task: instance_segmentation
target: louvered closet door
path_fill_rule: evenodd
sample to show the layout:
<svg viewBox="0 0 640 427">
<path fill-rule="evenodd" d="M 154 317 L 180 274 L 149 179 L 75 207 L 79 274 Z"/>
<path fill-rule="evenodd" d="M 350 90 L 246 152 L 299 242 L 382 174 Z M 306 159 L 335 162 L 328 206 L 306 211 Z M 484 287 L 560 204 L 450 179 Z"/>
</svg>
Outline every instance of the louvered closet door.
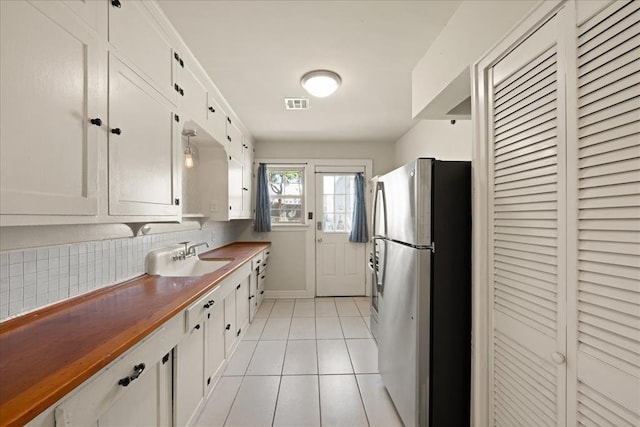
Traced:
<svg viewBox="0 0 640 427">
<path fill-rule="evenodd" d="M 564 66 L 557 40 L 562 18 L 556 15 L 494 66 L 490 71 L 489 119 L 492 123 L 493 133 L 490 138 L 489 180 L 491 240 L 489 244 L 490 286 L 490 420 L 492 425 L 509 426 L 552 426 L 565 424 L 566 369 L 561 359 L 566 349 L 565 324 L 565 221 L 565 175 L 561 166 L 565 160 L 564 80 L 559 72 Z M 561 363 L 556 365 L 551 357 L 555 352 Z"/>
<path fill-rule="evenodd" d="M 618 1 L 579 27 L 577 45 L 578 52 L 577 69 L 578 82 L 577 187 L 577 296 L 575 319 L 577 328 L 573 351 L 577 352 L 575 368 L 570 372 L 569 381 L 575 388 L 570 395 L 570 407 L 574 408 L 577 419 L 569 424 L 631 426 L 640 426 L 640 2 Z"/>
</svg>

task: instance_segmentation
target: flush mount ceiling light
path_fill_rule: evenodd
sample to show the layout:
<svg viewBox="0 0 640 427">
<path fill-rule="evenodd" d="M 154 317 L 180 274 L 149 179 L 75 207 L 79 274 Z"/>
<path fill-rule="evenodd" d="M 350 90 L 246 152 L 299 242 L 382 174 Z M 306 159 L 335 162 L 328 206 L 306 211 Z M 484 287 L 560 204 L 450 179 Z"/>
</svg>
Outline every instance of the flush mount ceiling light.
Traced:
<svg viewBox="0 0 640 427">
<path fill-rule="evenodd" d="M 315 70 L 307 73 L 302 76 L 301 83 L 302 87 L 313 96 L 318 97 L 326 97 L 334 93 L 341 83 L 341 78 L 337 73 L 327 70 Z"/>
</svg>

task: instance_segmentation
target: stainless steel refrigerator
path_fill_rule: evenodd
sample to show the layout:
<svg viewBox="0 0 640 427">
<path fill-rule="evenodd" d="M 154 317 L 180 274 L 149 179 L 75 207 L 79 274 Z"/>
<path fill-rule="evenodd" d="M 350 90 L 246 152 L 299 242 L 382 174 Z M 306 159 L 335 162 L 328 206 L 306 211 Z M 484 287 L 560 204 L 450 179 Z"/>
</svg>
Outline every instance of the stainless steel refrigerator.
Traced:
<svg viewBox="0 0 640 427">
<path fill-rule="evenodd" d="M 421 158 L 380 177 L 376 184 L 374 201 L 373 262 L 378 293 L 378 324 L 379 370 L 384 384 L 406 427 L 419 426 L 468 426 L 470 410 L 471 280 L 471 162 L 443 161 Z"/>
</svg>

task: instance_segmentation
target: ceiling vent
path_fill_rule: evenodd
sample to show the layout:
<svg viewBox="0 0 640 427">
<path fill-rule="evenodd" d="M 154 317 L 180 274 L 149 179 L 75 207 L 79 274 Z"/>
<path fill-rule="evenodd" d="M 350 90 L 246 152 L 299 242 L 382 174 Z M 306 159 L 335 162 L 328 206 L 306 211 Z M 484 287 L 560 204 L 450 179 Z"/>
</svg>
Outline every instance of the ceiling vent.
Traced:
<svg viewBox="0 0 640 427">
<path fill-rule="evenodd" d="M 285 105 L 287 110 L 305 110 L 309 109 L 309 100 L 305 98 L 285 98 Z"/>
</svg>

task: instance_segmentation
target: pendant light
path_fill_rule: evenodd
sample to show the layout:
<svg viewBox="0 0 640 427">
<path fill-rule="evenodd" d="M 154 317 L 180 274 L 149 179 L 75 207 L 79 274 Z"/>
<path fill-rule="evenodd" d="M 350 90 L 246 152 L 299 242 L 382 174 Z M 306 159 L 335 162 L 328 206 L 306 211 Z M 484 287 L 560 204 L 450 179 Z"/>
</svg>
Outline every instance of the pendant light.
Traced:
<svg viewBox="0 0 640 427">
<path fill-rule="evenodd" d="M 194 137 L 197 135 L 197 131 L 194 129 L 186 129 L 182 131 L 182 135 L 187 137 L 187 146 L 184 152 L 185 157 L 184 162 L 185 167 L 189 169 L 194 167 L 193 153 L 190 144 L 190 137 Z"/>
<path fill-rule="evenodd" d="M 301 79 L 301 85 L 307 92 L 316 97 L 326 97 L 334 93 L 341 84 L 341 77 L 336 73 L 329 70 L 314 70 L 303 75 Z"/>
</svg>

